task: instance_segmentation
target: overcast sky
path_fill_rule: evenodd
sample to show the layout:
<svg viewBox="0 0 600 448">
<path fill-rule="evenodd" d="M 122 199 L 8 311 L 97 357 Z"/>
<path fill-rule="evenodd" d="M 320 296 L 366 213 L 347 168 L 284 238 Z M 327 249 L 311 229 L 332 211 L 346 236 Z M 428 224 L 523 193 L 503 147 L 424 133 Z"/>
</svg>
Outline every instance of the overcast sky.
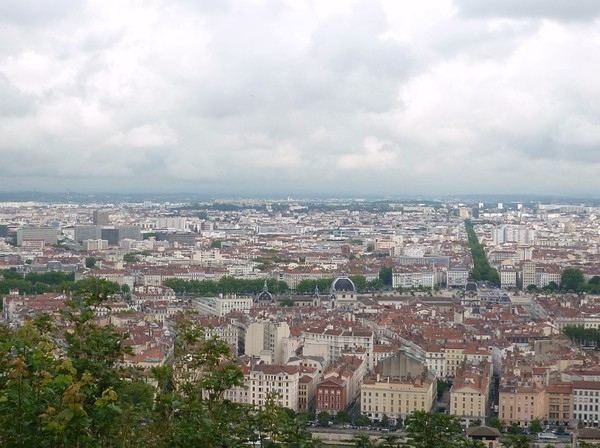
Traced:
<svg viewBox="0 0 600 448">
<path fill-rule="evenodd" d="M 0 0 L 0 191 L 25 190 L 99 192 L 187 192 L 256 195 L 414 195 L 475 193 L 598 194 L 600 187 L 600 0 L 365 0 L 101 0 Z"/>
</svg>

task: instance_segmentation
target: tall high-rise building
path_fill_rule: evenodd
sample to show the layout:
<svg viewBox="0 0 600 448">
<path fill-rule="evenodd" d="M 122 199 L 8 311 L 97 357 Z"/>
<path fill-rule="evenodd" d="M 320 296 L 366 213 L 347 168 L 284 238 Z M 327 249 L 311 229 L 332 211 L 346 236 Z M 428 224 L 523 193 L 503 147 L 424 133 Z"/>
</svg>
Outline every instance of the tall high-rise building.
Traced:
<svg viewBox="0 0 600 448">
<path fill-rule="evenodd" d="M 75 242 L 80 243 L 85 240 L 96 240 L 100 239 L 101 233 L 101 228 L 98 226 L 93 226 L 88 225 L 84 226 L 74 226 L 74 236 Z"/>
<path fill-rule="evenodd" d="M 109 246 L 110 245 L 117 245 L 119 242 L 119 229 L 117 228 L 102 228 L 101 231 L 101 239 L 104 240 L 108 241 Z"/>
<path fill-rule="evenodd" d="M 109 225 L 110 221 L 109 216 L 109 211 L 107 210 L 94 210 L 93 213 L 93 224 L 95 225 L 104 226 Z"/>
</svg>

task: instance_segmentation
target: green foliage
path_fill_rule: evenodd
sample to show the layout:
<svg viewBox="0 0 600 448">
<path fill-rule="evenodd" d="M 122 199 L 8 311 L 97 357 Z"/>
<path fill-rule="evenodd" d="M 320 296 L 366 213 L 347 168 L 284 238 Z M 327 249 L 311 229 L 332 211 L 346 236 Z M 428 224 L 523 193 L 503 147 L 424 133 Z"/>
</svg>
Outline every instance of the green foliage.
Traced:
<svg viewBox="0 0 600 448">
<path fill-rule="evenodd" d="M 393 282 L 393 272 L 391 267 L 387 267 L 383 266 L 385 267 L 380 268 L 379 274 L 379 278 L 383 283 L 386 287 L 387 286 L 391 287 Z"/>
<path fill-rule="evenodd" d="M 60 292 L 71 289 L 74 281 L 74 273 L 65 273 L 57 271 L 52 271 L 44 273 L 38 273 L 32 272 L 25 275 L 9 270 L 0 271 L 0 294 L 8 294 L 11 290 L 18 289 L 20 294 L 28 294 L 52 292 Z"/>
<path fill-rule="evenodd" d="M 242 447 L 250 440 L 260 440 L 266 448 L 270 443 L 291 448 L 317 447 L 318 443 L 305 428 L 309 415 L 297 415 L 276 405 L 276 395 L 269 396 L 265 405 L 260 409 L 225 400 L 225 391 L 243 385 L 243 374 L 231 356 L 227 344 L 216 338 L 206 339 L 202 330 L 190 316 L 179 315 L 174 326 L 175 344 L 173 363 L 151 369 L 158 388 L 150 387 L 136 370 L 123 368 L 123 356 L 130 352 L 125 343 L 126 335 L 110 325 L 99 326 L 93 310 L 112 298 L 118 289 L 118 285 L 92 278 L 80 283 L 57 327 L 49 316 L 43 314 L 16 331 L 0 325 L 0 442 L 3 447 L 82 448 L 151 447 Z"/>
<path fill-rule="evenodd" d="M 327 426 L 331 420 L 331 416 L 328 412 L 324 411 L 322 411 L 317 415 L 317 419 L 318 423 L 322 426 Z"/>
<path fill-rule="evenodd" d="M 498 272 L 490 266 L 485 254 L 485 245 L 480 244 L 472 224 L 469 220 L 465 220 L 465 226 L 468 237 L 468 242 L 472 255 L 474 267 L 471 273 L 473 280 L 478 281 L 487 281 L 494 285 L 499 285 L 499 279 Z"/>
<path fill-rule="evenodd" d="M 220 249 L 222 246 L 222 241 L 218 240 L 213 240 L 210 247 L 212 248 L 216 248 Z"/>
<path fill-rule="evenodd" d="M 282 299 L 280 303 L 281 306 L 286 307 L 293 307 L 294 305 L 294 300 L 289 297 L 285 297 L 287 298 Z"/>
<path fill-rule="evenodd" d="M 119 391 L 124 390 L 124 380 L 118 373 L 117 366 L 127 351 L 122 344 L 124 336 L 118 333 L 110 326 L 99 328 L 93 322 L 94 313 L 92 307 L 99 305 L 113 292 L 106 290 L 106 282 L 98 279 L 67 302 L 68 308 L 63 315 L 70 331 L 55 328 L 49 316 L 43 315 L 27 322 L 24 327 L 13 332 L 3 328 L 0 338 L 2 353 L 0 360 L 0 431 L 3 447 L 89 447 L 102 446 L 111 447 L 129 440 L 126 429 L 133 426 L 123 426 L 122 418 L 132 416 L 128 402 L 119 398 Z M 64 343 L 58 344 L 57 335 L 64 335 Z"/>
<path fill-rule="evenodd" d="M 545 292 L 551 292 L 549 293 L 555 292 L 559 290 L 559 286 L 556 282 L 552 281 L 550 283 L 541 289 Z"/>
<path fill-rule="evenodd" d="M 537 419 L 532 420 L 529 425 L 529 431 L 533 434 L 537 434 L 543 432 L 543 427 L 542 423 L 540 419 L 536 418 Z"/>
<path fill-rule="evenodd" d="M 135 263 L 139 261 L 139 255 L 136 253 L 128 253 L 123 255 L 123 261 L 127 262 L 128 263 Z"/>
<path fill-rule="evenodd" d="M 512 423 L 507 429 L 507 433 L 515 435 L 522 434 L 524 430 L 516 423 Z"/>
<path fill-rule="evenodd" d="M 501 440 L 501 446 L 505 448 L 529 448 L 532 446 L 530 438 L 524 435 L 518 434 L 509 434 Z"/>
<path fill-rule="evenodd" d="M 560 289 L 564 291 L 570 291 L 579 292 L 585 290 L 585 283 L 584 279 L 583 272 L 577 269 L 565 269 L 561 275 Z"/>
<path fill-rule="evenodd" d="M 176 293 L 181 294 L 185 293 L 206 296 L 215 296 L 219 294 L 257 294 L 263 290 L 264 280 L 248 280 L 238 279 L 228 276 L 224 276 L 217 282 L 208 280 L 202 281 L 192 280 L 190 281 L 178 279 L 170 279 L 165 281 L 164 285 L 172 288 Z M 289 290 L 286 282 L 269 279 L 267 282 L 269 291 L 274 294 L 281 294 Z"/>
<path fill-rule="evenodd" d="M 371 424 L 371 421 L 366 415 L 360 414 L 356 416 L 354 421 L 356 426 L 360 427 L 367 426 Z"/>
<path fill-rule="evenodd" d="M 352 417 L 348 411 L 342 410 L 336 414 L 336 415 L 334 420 L 335 424 L 342 424 L 351 423 L 352 421 Z"/>
<path fill-rule="evenodd" d="M 390 434 L 380 437 L 378 447 L 389 448 L 396 448 L 402 446 L 401 443 L 401 437 L 396 435 Z"/>
<path fill-rule="evenodd" d="M 352 436 L 351 442 L 355 448 L 373 448 L 376 446 L 374 442 L 372 442 L 369 435 L 365 434 L 360 434 L 360 433 Z"/>
<path fill-rule="evenodd" d="M 452 448 L 458 446 L 473 446 L 473 442 L 466 439 L 462 434 L 462 430 L 459 417 L 442 413 L 432 413 L 424 411 L 416 411 L 407 418 L 406 428 L 408 443 L 406 446 L 413 448 Z"/>
<path fill-rule="evenodd" d="M 438 400 L 442 397 L 443 393 L 451 387 L 451 384 L 447 381 L 442 380 L 438 379 L 437 382 L 437 396 Z"/>
<path fill-rule="evenodd" d="M 572 326 L 571 325 L 563 327 L 563 333 L 572 340 L 581 345 L 592 347 L 596 349 L 600 349 L 600 330 L 595 328 L 585 328 L 582 326 Z"/>
<path fill-rule="evenodd" d="M 87 257 L 85 260 L 85 266 L 90 269 L 95 267 L 96 265 L 97 259 L 94 257 Z"/>
<path fill-rule="evenodd" d="M 334 280 L 333 278 L 324 278 L 326 279 L 312 280 L 303 280 L 299 282 L 296 288 L 296 292 L 300 294 L 311 294 L 315 292 L 315 288 L 318 287 L 320 293 L 326 293 L 329 291 Z"/>
</svg>

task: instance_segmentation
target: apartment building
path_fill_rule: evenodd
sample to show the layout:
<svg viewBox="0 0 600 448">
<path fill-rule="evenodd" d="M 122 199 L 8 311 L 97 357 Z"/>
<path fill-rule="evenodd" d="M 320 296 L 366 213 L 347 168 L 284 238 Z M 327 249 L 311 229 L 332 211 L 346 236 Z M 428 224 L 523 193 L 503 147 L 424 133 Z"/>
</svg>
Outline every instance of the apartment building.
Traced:
<svg viewBox="0 0 600 448">
<path fill-rule="evenodd" d="M 573 381 L 572 387 L 573 405 L 573 419 L 579 423 L 586 425 L 597 425 L 600 421 L 600 382 L 590 381 Z"/>
<path fill-rule="evenodd" d="M 249 296 L 228 295 L 223 297 L 205 297 L 193 299 L 194 306 L 201 314 L 212 315 L 222 317 L 233 311 L 238 311 L 242 312 L 251 309 L 253 306 L 253 298 Z"/>
<path fill-rule="evenodd" d="M 346 349 L 361 349 L 365 351 L 367 361 L 367 365 L 371 366 L 374 341 L 374 334 L 372 330 L 368 330 L 358 325 L 345 328 L 335 328 L 330 324 L 323 327 L 311 328 L 303 331 L 302 335 L 305 347 L 310 344 L 327 346 L 327 353 L 330 358 L 326 360 L 326 364 L 335 363 L 343 354 Z"/>
<path fill-rule="evenodd" d="M 456 375 L 452 386 L 450 390 L 450 414 L 459 416 L 468 423 L 473 420 L 484 420 L 488 410 L 491 379 L 491 363 L 484 362 L 479 366 L 474 366 L 459 370 Z"/>
<path fill-rule="evenodd" d="M 381 420 L 385 414 L 392 421 L 399 419 L 403 420 L 411 413 L 418 410 L 430 411 L 437 398 L 437 383 L 435 375 L 428 371 L 424 363 L 414 356 L 402 350 L 397 356 L 385 359 L 378 365 L 374 374 L 364 380 L 360 388 L 361 412 L 374 420 Z"/>
<path fill-rule="evenodd" d="M 464 287 L 469 279 L 469 270 L 465 268 L 460 268 L 457 267 L 453 268 L 449 268 L 446 272 L 446 285 L 449 287 Z"/>
<path fill-rule="evenodd" d="M 258 364 L 249 372 L 249 403 L 262 406 L 266 403 L 267 397 L 270 393 L 277 393 L 276 400 L 278 405 L 297 411 L 299 410 L 299 390 L 300 368 L 296 366 L 276 365 Z"/>
<path fill-rule="evenodd" d="M 248 326 L 245 337 L 245 354 L 249 356 L 260 357 L 263 359 L 269 358 L 271 364 L 283 364 L 287 362 L 287 356 L 285 348 L 285 341 L 290 335 L 289 325 L 285 322 L 275 322 L 265 321 L 263 322 L 253 322 Z"/>
<path fill-rule="evenodd" d="M 546 398 L 545 402 L 546 408 L 545 414 L 548 420 L 551 424 L 567 426 L 569 425 L 572 419 L 573 403 L 573 385 L 570 383 L 559 383 L 546 386 Z"/>
<path fill-rule="evenodd" d="M 533 419 L 544 419 L 546 410 L 545 403 L 545 388 L 534 384 L 530 386 L 509 386 L 501 387 L 499 391 L 499 404 L 498 419 L 505 425 L 510 425 L 514 423 L 525 428 Z"/>
<path fill-rule="evenodd" d="M 425 374 L 418 378 L 390 379 L 375 376 L 364 380 L 361 389 L 361 413 L 376 421 L 380 421 L 384 415 L 393 420 L 399 419 L 404 421 L 406 417 L 416 411 L 430 411 L 435 403 L 437 396 L 437 383 L 434 376 L 430 374 Z"/>
</svg>

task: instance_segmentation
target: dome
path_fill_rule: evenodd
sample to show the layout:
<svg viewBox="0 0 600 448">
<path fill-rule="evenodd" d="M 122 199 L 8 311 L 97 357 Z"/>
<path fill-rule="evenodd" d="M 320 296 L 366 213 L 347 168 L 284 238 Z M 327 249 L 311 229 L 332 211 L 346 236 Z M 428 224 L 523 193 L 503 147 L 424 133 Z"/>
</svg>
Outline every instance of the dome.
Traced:
<svg viewBox="0 0 600 448">
<path fill-rule="evenodd" d="M 268 284 L 266 280 L 265 280 L 263 288 L 263 291 L 256 296 L 255 301 L 256 302 L 268 302 L 266 301 L 274 302 L 274 298 L 270 292 L 268 290 Z"/>
<path fill-rule="evenodd" d="M 355 286 L 353 282 L 349 278 L 345 276 L 341 276 L 334 280 L 331 287 L 332 292 L 355 292 Z"/>
<path fill-rule="evenodd" d="M 465 291 L 478 291 L 478 288 L 477 283 L 473 282 L 467 282 L 465 286 Z"/>
<path fill-rule="evenodd" d="M 256 297 L 256 301 L 260 302 L 271 301 L 271 302 L 274 301 L 272 294 L 267 291 L 263 291 Z"/>
</svg>

